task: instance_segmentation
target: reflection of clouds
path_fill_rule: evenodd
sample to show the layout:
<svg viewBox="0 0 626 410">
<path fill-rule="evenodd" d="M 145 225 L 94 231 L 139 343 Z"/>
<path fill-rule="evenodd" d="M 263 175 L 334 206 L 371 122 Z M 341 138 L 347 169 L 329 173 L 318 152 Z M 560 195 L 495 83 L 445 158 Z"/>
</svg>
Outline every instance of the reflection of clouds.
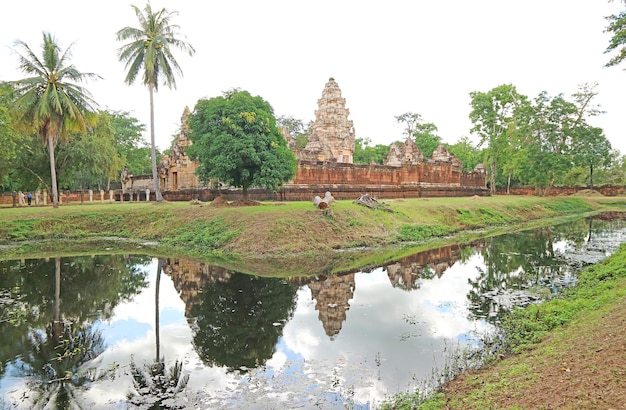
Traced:
<svg viewBox="0 0 626 410">
<path fill-rule="evenodd" d="M 287 349 L 296 354 L 299 354 L 305 357 L 313 357 L 316 349 L 320 344 L 321 337 L 320 334 L 321 324 L 318 319 L 318 313 L 315 309 L 315 304 L 311 299 L 311 293 L 309 287 L 303 286 L 297 292 L 297 300 L 293 318 L 285 325 L 282 338 Z"/>
<path fill-rule="evenodd" d="M 468 279 L 473 279 L 480 274 L 474 267 L 483 263 L 480 255 L 475 255 L 463 264 L 459 262 L 448 269 L 441 278 L 422 280 L 421 288 L 408 291 L 392 287 L 385 271 L 381 268 L 365 273 L 355 274 L 355 289 L 343 328 L 333 341 L 325 335 L 309 291 L 304 287 L 298 291 L 298 305 L 292 321 L 286 324 L 283 335 L 285 348 L 302 355 L 302 374 L 332 392 L 334 378 L 342 387 L 352 386 L 353 399 L 360 403 L 379 403 L 388 395 L 414 387 L 415 383 L 430 376 L 435 358 L 435 365 L 443 366 L 445 351 L 461 343 L 469 343 L 468 334 L 487 329 L 485 322 L 479 323 L 468 320 L 468 305 L 467 294 L 471 288 Z M 414 319 L 410 323 L 405 319 L 410 316 Z M 446 345 L 445 340 L 453 340 Z"/>
<path fill-rule="evenodd" d="M 272 357 L 272 358 L 267 361 L 266 362 L 266 367 L 275 371 L 278 371 L 286 364 L 287 360 L 287 355 L 285 352 L 281 351 L 276 351 Z"/>
<path fill-rule="evenodd" d="M 474 254 L 465 263 L 457 262 L 447 269 L 441 277 L 423 281 L 419 291 L 420 295 L 418 299 L 420 304 L 419 318 L 423 321 L 431 334 L 451 340 L 463 340 L 467 338 L 467 333 L 475 331 L 479 332 L 489 330 L 484 325 L 468 320 L 469 304 L 467 297 L 472 288 L 469 279 L 474 280 L 480 276 L 479 268 L 484 270 L 484 262 L 480 255 Z"/>
<path fill-rule="evenodd" d="M 88 391 L 84 392 L 83 399 L 92 404 L 91 409 L 109 409 L 115 402 L 119 405 L 126 402 L 126 395 L 133 385 L 128 366 L 131 356 L 139 368 L 154 362 L 156 353 L 156 346 L 154 325 L 155 317 L 154 305 L 155 301 L 155 284 L 157 268 L 157 260 L 153 259 L 152 263 L 143 267 L 148 272 L 149 286 L 129 302 L 116 307 L 112 322 L 98 326 L 106 336 L 108 328 L 124 333 L 125 337 L 120 338 L 94 361 L 82 367 L 86 369 L 94 365 L 104 371 L 114 364 L 120 364 L 116 379 L 94 382 Z M 183 362 L 183 371 L 190 374 L 189 382 L 185 391 L 191 392 L 201 390 L 207 395 L 212 396 L 232 388 L 239 382 L 239 378 L 227 373 L 225 369 L 218 367 L 208 367 L 204 365 L 193 347 L 191 330 L 184 315 L 184 304 L 180 298 L 169 276 L 161 273 L 159 293 L 160 321 L 160 354 L 165 360 L 168 371 L 177 359 Z"/>
<path fill-rule="evenodd" d="M 113 317 L 113 321 L 122 320 L 134 320 L 141 323 L 145 323 L 154 324 L 155 313 L 153 309 L 145 308 L 150 306 L 154 307 L 155 300 L 156 284 L 156 276 L 158 264 L 158 259 L 154 258 L 149 265 L 143 265 L 141 270 L 148 272 L 147 278 L 149 281 L 149 286 L 143 289 L 141 293 L 134 296 L 131 302 L 116 306 Z M 161 311 L 171 309 L 177 311 L 184 312 L 185 306 L 173 285 L 171 277 L 162 272 L 160 280 L 159 297 L 159 305 Z"/>
</svg>

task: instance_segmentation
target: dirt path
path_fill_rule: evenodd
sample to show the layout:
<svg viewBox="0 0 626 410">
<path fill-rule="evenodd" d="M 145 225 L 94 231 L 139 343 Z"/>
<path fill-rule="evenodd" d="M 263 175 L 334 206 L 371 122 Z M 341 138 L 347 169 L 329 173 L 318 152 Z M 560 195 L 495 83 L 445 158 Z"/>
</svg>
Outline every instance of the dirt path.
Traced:
<svg viewBox="0 0 626 410">
<path fill-rule="evenodd" d="M 509 358 L 490 368 L 462 375 L 445 387 L 447 400 L 444 408 L 489 409 L 626 409 L 626 298 L 598 312 L 590 317 L 586 317 L 559 331 L 532 350 Z"/>
</svg>

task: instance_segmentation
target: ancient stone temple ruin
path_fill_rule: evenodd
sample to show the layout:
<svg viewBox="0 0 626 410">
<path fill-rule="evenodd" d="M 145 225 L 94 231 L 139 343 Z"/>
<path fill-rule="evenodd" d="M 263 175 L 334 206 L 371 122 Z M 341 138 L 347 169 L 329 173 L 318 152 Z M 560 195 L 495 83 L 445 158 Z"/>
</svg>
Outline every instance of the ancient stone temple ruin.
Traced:
<svg viewBox="0 0 626 410">
<path fill-rule="evenodd" d="M 189 128 L 188 121 L 190 114 L 190 109 L 185 107 L 181 119 L 181 128 L 171 148 L 169 156 L 163 156 L 158 166 L 158 173 L 160 180 L 162 191 L 175 191 L 179 189 L 195 188 L 200 186 L 199 181 L 195 174 L 197 164 L 189 159 L 185 149 L 192 144 L 188 137 L 189 133 Z"/>
<path fill-rule="evenodd" d="M 300 160 L 315 161 L 331 161 L 343 163 L 353 163 L 355 133 L 352 121 L 348 119 L 349 111 L 346 107 L 346 101 L 342 96 L 338 85 L 334 78 L 330 78 L 326 84 L 322 93 L 322 97 L 318 100 L 318 108 L 315 112 L 315 120 L 312 126 L 312 130 L 305 148 L 301 150 L 295 150 L 296 157 Z"/>
<path fill-rule="evenodd" d="M 485 167 L 479 164 L 471 173 L 463 171 L 461 162 L 440 144 L 431 157 L 425 159 L 412 138 L 407 138 L 405 143 L 393 143 L 384 164 L 353 164 L 355 131 L 338 84 L 333 77 L 326 84 L 319 100 L 311 133 L 305 148 L 299 150 L 286 129 L 283 134 L 298 160 L 297 175 L 277 192 L 268 192 L 262 188 L 248 190 L 249 199 L 262 200 L 309 200 L 328 191 L 337 199 L 353 199 L 364 192 L 379 198 L 394 198 L 432 196 L 457 196 L 488 195 Z M 221 194 L 230 200 L 239 199 L 242 191 L 232 188 L 213 189 L 202 185 L 195 175 L 196 163 L 190 160 L 185 151 L 190 144 L 188 120 L 191 111 L 186 107 L 181 118 L 181 129 L 172 146 L 169 155 L 163 157 L 158 166 L 158 173 L 161 190 L 167 200 L 182 200 L 197 199 L 208 202 Z M 152 175 L 134 176 L 126 174 L 122 192 L 131 192 L 140 189 L 152 188 Z"/>
<path fill-rule="evenodd" d="M 171 147 L 169 155 L 163 155 L 157 166 L 157 173 L 160 184 L 160 188 L 162 192 L 174 191 L 197 188 L 201 186 L 199 181 L 195 174 L 197 163 L 190 160 L 186 152 L 187 147 L 192 144 L 188 137 L 189 133 L 188 119 L 190 115 L 190 109 L 185 106 L 181 119 L 181 128 Z M 135 192 L 154 189 L 152 175 L 139 175 L 135 176 L 130 174 L 129 170 L 125 168 L 121 176 L 122 188 L 122 194 L 130 194 L 131 199 Z"/>
</svg>

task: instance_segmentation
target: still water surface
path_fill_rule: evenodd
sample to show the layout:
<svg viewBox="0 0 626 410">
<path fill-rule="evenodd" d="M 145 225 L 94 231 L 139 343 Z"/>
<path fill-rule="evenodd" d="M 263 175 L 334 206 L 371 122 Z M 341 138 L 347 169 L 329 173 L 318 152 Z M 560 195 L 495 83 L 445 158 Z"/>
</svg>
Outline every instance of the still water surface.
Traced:
<svg viewBox="0 0 626 410">
<path fill-rule="evenodd" d="M 94 409 L 169 408 L 281 409 L 286 408 L 374 408 L 389 395 L 415 389 L 445 364 L 446 357 L 452 349 L 479 344 L 480 336 L 494 329 L 500 317 L 513 306 L 531 303 L 559 292 L 575 282 L 576 272 L 587 264 L 597 262 L 612 253 L 626 237 L 626 224 L 620 220 L 587 220 L 511 234 L 419 253 L 388 265 L 341 275 L 285 279 L 255 277 L 188 260 L 160 259 L 142 255 L 122 255 L 0 261 L 0 347 L 0 404 L 2 408 L 90 408 Z"/>
</svg>

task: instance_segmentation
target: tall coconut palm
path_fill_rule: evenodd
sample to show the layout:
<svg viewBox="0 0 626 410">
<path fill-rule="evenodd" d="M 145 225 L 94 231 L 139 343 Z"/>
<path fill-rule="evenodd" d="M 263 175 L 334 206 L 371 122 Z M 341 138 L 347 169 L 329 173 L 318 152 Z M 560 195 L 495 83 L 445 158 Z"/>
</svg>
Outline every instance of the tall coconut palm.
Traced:
<svg viewBox="0 0 626 410">
<path fill-rule="evenodd" d="M 156 201 L 163 201 L 157 174 L 154 122 L 154 92 L 158 90 L 159 81 L 171 88 L 176 88 L 174 71 L 182 76 L 182 71 L 172 54 L 172 47 L 187 52 L 191 57 L 195 52 L 194 48 L 188 43 L 179 39 L 179 26 L 172 23 L 172 18 L 178 14 L 177 12 L 170 12 L 164 8 L 157 11 L 153 11 L 148 1 L 142 12 L 137 6 L 131 5 L 135 12 L 139 23 L 139 27 L 125 27 L 117 32 L 117 41 L 129 41 L 118 50 L 118 57 L 128 70 L 125 81 L 129 85 L 133 84 L 141 70 L 143 74 L 143 84 L 148 87 L 150 98 L 150 122 L 152 170 L 155 187 Z"/>
<path fill-rule="evenodd" d="M 31 76 L 11 83 L 14 87 L 16 99 L 14 105 L 18 121 L 22 126 L 34 127 L 49 151 L 52 199 L 54 207 L 58 207 L 58 193 L 54 149 L 59 138 L 66 136 L 67 132 L 84 130 L 88 124 L 88 119 L 95 110 L 96 105 L 88 91 L 75 83 L 100 77 L 93 73 L 84 73 L 77 70 L 70 62 L 72 44 L 63 53 L 56 40 L 51 34 L 44 32 L 43 37 L 41 60 L 26 43 L 20 40 L 16 41 L 14 50 L 18 56 L 20 69 L 26 74 Z"/>
</svg>

